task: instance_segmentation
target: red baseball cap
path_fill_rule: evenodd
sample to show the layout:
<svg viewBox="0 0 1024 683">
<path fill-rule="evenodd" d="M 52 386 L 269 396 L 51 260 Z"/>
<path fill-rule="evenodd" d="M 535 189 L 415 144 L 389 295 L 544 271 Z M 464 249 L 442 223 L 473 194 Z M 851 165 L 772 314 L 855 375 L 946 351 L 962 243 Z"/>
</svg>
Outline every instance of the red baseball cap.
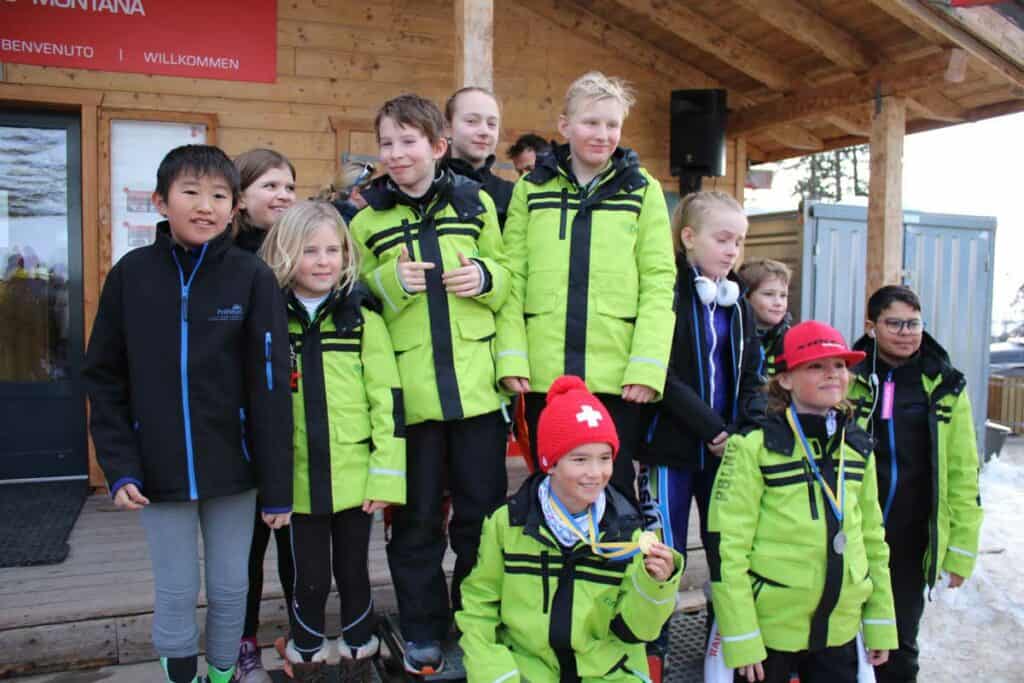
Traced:
<svg viewBox="0 0 1024 683">
<path fill-rule="evenodd" d="M 783 341 L 783 352 L 776 360 L 781 370 L 790 370 L 812 361 L 837 357 L 843 359 L 848 368 L 866 358 L 864 352 L 850 350 L 842 336 L 835 328 L 821 322 L 810 320 L 795 325 L 786 332 Z"/>
</svg>

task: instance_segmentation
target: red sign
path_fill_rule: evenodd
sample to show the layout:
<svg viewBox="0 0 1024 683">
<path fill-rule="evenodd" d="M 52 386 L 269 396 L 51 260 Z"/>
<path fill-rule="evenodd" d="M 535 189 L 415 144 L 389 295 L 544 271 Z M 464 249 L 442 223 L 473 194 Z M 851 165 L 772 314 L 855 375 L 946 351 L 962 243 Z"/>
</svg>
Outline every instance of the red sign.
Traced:
<svg viewBox="0 0 1024 683">
<path fill-rule="evenodd" d="M 90 0 L 0 0 L 0 62 L 241 81 L 274 82 L 276 75 L 276 0 Z"/>
</svg>

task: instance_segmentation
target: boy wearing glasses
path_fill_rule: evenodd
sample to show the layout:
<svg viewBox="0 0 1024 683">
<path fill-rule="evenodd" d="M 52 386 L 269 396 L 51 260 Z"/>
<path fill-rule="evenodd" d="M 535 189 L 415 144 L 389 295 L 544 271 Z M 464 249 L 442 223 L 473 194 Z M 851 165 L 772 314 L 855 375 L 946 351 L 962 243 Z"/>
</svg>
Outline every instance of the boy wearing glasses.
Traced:
<svg viewBox="0 0 1024 683">
<path fill-rule="evenodd" d="M 896 285 L 881 287 L 870 297 L 867 307 L 867 334 L 854 345 L 868 356 L 852 370 L 849 397 L 857 412 L 858 422 L 875 436 L 879 495 L 890 553 L 890 563 L 900 648 L 891 652 L 888 662 L 875 670 L 878 683 L 916 681 L 918 669 L 917 631 L 924 606 L 924 587 L 933 587 L 941 570 L 949 574 L 949 587 L 958 588 L 971 573 L 976 560 L 982 516 L 978 487 L 978 459 L 972 413 L 964 375 L 952 366 L 945 350 L 924 329 L 920 300 L 910 288 Z"/>
</svg>

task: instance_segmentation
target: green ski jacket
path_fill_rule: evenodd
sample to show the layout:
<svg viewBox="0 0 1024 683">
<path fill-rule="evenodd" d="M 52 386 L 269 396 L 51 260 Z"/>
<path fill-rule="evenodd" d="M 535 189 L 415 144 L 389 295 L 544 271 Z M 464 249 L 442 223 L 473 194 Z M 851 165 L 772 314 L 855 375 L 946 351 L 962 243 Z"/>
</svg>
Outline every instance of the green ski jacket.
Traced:
<svg viewBox="0 0 1024 683">
<path fill-rule="evenodd" d="M 582 377 L 591 391 L 619 395 L 624 385 L 639 384 L 653 388 L 659 397 L 664 387 L 674 328 L 675 259 L 672 248 L 668 212 L 660 183 L 640 167 L 636 153 L 620 148 L 613 154 L 609 167 L 586 188 L 581 188 L 572 173 L 567 145 L 539 158 L 537 168 L 517 183 L 509 207 L 504 235 L 513 274 L 513 292 L 503 312 L 513 323 L 498 332 L 498 377 L 528 376 L 533 391 L 545 392 L 556 378 L 566 373 Z"/>
<path fill-rule="evenodd" d="M 895 649 L 898 643 L 890 575 L 870 436 L 850 421 L 845 434 L 845 478 L 842 531 L 846 538 L 842 554 L 836 551 L 834 540 L 841 528 L 784 415 L 769 415 L 747 434 L 730 436 L 712 491 L 708 525 L 709 541 L 708 555 L 713 598 L 726 664 L 733 669 L 765 660 L 767 648 L 791 653 L 847 644 L 862 629 L 867 649 Z M 833 438 L 825 440 L 825 417 L 801 415 L 801 422 L 821 473 L 835 492 L 842 427 L 847 420 L 841 415 Z"/>
<path fill-rule="evenodd" d="M 929 403 L 928 419 L 931 447 L 932 496 L 929 523 L 929 540 L 923 561 L 926 582 L 929 587 L 935 585 L 939 568 L 968 578 L 972 574 L 977 558 L 983 513 L 978 484 L 979 464 L 972 409 L 966 389 L 966 380 L 962 373 L 952 367 L 947 352 L 929 335 L 925 332 L 921 350 L 923 371 L 921 382 Z M 853 347 L 868 353 L 867 359 L 854 368 L 848 395 L 856 410 L 859 422 L 865 429 L 869 425 L 872 406 L 876 400 L 870 379 L 874 340 L 865 336 Z M 898 486 L 898 472 L 889 480 Z M 884 501 L 889 492 L 884 490 L 880 495 Z M 888 438 L 883 434 L 875 434 L 875 439 Z"/>
<path fill-rule="evenodd" d="M 375 309 L 376 303 L 360 285 L 350 293 L 335 292 L 320 306 L 311 322 L 305 308 L 290 292 L 288 297 L 289 331 L 293 373 L 292 387 L 294 427 L 293 512 L 305 514 L 329 514 L 361 505 L 365 499 L 402 504 L 406 499 L 405 443 L 402 395 L 396 366 L 385 324 Z"/>
<path fill-rule="evenodd" d="M 485 520 L 477 563 L 462 585 L 462 610 L 456 614 L 468 680 L 477 683 L 529 681 L 533 683 L 552 683 L 562 681 L 649 681 L 644 642 L 655 639 L 673 611 L 684 559 L 676 554 L 676 572 L 666 582 L 657 582 L 647 574 L 641 554 L 625 560 L 610 560 L 596 556 L 586 544 L 564 549 L 546 525 L 537 492 L 545 474 L 532 475 L 509 501 Z M 629 541 L 641 533 L 641 515 L 621 494 L 608 486 L 606 510 L 599 526 L 601 541 Z"/>
<path fill-rule="evenodd" d="M 426 207 L 400 193 L 387 176 L 378 179 L 363 195 L 369 204 L 352 219 L 351 231 L 361 253 L 363 281 L 383 303 L 383 315 L 393 344 L 404 391 L 406 420 L 409 425 L 429 420 L 455 420 L 497 411 L 502 403 L 496 380 L 493 347 L 496 330 L 495 314 L 508 297 L 510 282 L 501 234 L 493 202 L 476 181 L 445 171 L 432 187 Z M 443 272 L 460 267 L 459 253 L 481 265 L 485 279 L 484 291 L 473 299 L 447 294 L 441 278 Z M 413 260 L 436 263 L 436 268 L 426 271 L 426 292 L 406 293 L 397 274 L 398 259 L 404 246 Z"/>
</svg>

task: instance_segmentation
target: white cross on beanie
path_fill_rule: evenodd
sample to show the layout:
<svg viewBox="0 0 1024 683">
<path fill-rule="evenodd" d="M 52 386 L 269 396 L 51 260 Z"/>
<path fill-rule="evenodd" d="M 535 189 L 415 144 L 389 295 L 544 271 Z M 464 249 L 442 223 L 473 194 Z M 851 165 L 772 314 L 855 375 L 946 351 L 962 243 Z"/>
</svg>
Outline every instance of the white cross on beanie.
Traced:
<svg viewBox="0 0 1024 683">
<path fill-rule="evenodd" d="M 583 404 L 580 411 L 576 415 L 576 420 L 581 423 L 586 422 L 590 428 L 597 428 L 604 416 L 599 412 L 593 409 L 593 407 L 587 404 Z"/>
</svg>

